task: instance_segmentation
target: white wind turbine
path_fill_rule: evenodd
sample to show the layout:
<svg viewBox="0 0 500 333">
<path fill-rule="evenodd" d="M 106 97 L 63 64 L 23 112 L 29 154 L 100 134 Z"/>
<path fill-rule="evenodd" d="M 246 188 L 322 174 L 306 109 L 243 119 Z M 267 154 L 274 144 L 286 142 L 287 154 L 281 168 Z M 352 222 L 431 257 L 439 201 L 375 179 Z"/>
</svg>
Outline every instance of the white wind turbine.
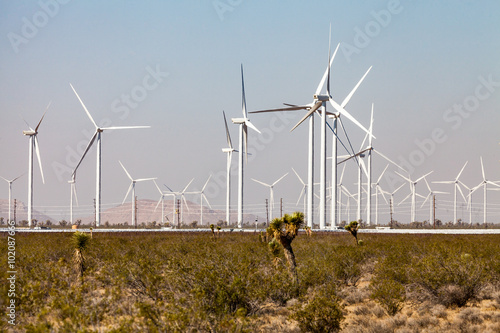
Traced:
<svg viewBox="0 0 500 333">
<path fill-rule="evenodd" d="M 407 199 L 411 196 L 412 199 L 411 204 L 411 221 L 409 222 L 415 222 L 416 220 L 416 186 L 418 182 L 433 172 L 434 171 L 432 171 L 414 181 L 411 178 L 404 176 L 397 172 L 394 172 L 404 179 L 409 182 L 410 188 L 410 194 L 401 201 L 398 205 L 405 201 Z"/>
<path fill-rule="evenodd" d="M 394 197 L 395 193 L 399 191 L 404 185 L 404 183 L 397 188 L 397 189 L 392 192 L 390 192 L 384 191 L 384 193 L 389 195 L 390 196 L 389 207 L 389 213 L 392 215 L 394 212 Z"/>
<path fill-rule="evenodd" d="M 471 188 L 470 188 L 461 181 L 459 181 L 461 185 L 467 189 L 469 193 L 468 192 L 467 201 L 467 205 L 469 212 L 469 223 L 471 226 L 473 222 L 472 219 L 472 193 L 479 187 Z"/>
<path fill-rule="evenodd" d="M 153 180 L 154 183 L 160 194 L 160 198 L 156 206 L 154 212 L 157 209 L 159 204 L 161 203 L 162 213 L 161 222 L 163 226 L 164 222 L 164 218 L 165 216 L 164 207 L 164 200 L 165 196 L 169 195 L 173 195 L 175 199 L 175 194 L 171 193 L 166 193 L 162 192 L 160 188 L 156 182 L 156 180 Z M 174 204 L 173 205 L 174 207 Z"/>
<path fill-rule="evenodd" d="M 97 153 L 96 164 L 96 199 L 95 197 L 96 205 L 96 227 L 100 227 L 101 203 L 101 134 L 104 130 L 125 129 L 150 128 L 150 126 L 123 126 L 103 127 L 99 127 L 94 120 L 81 99 L 72 85 L 70 84 L 71 87 L 80 102 L 86 113 L 89 118 L 93 124 L 95 128 L 95 132 L 90 141 L 80 160 L 74 170 L 73 175 L 76 171 L 94 142 L 97 138 L 97 145 L 96 149 Z"/>
<path fill-rule="evenodd" d="M 483 186 L 483 199 L 484 197 L 483 206 L 483 223 L 486 224 L 487 222 L 487 184 L 493 185 L 497 187 L 500 187 L 500 185 L 486 179 L 482 157 L 480 157 L 482 174 L 483 179 L 474 189 L 474 191 L 480 187 Z"/>
<path fill-rule="evenodd" d="M 268 184 L 258 180 L 252 178 L 252 180 L 263 185 L 267 187 L 269 187 L 270 191 L 269 207 L 270 215 L 269 219 L 271 222 L 273 218 L 274 202 L 274 194 L 273 190 L 274 186 L 286 176 L 289 174 L 287 173 L 281 177 L 273 183 L 272 184 Z"/>
<path fill-rule="evenodd" d="M 460 171 L 455 179 L 450 181 L 435 181 L 432 183 L 450 184 L 454 184 L 454 212 L 453 223 L 456 224 L 457 222 L 457 188 L 458 190 L 462 196 L 465 202 L 466 200 L 462 191 L 459 185 L 459 179 L 468 162 L 467 160 L 464 165 Z"/>
<path fill-rule="evenodd" d="M 358 83 L 340 105 L 334 101 L 330 94 L 329 80 L 330 74 L 330 69 L 340 44 L 338 44 L 331 59 L 329 53 L 329 60 L 328 65 L 318 86 L 313 97 L 313 102 L 303 105 L 296 105 L 284 104 L 289 107 L 276 109 L 256 111 L 257 112 L 294 111 L 295 110 L 308 110 L 307 114 L 292 128 L 291 132 L 304 121 L 309 117 L 309 141 L 308 164 L 308 171 L 307 216 L 309 216 L 307 223 L 309 227 L 313 227 L 313 205 L 314 197 L 313 193 L 314 173 L 314 122 L 313 113 L 318 113 L 318 109 L 322 106 L 321 123 L 321 151 L 320 155 L 321 159 L 320 166 L 320 228 L 325 228 L 326 214 L 326 129 L 327 119 L 326 114 L 333 115 L 334 126 L 332 130 L 335 136 L 337 126 L 336 122 L 340 115 L 344 115 L 367 133 L 369 131 L 364 127 L 344 109 L 361 83 L 371 69 L 371 66 Z M 336 176 L 336 157 L 332 160 L 333 166 L 332 174 L 335 179 L 332 188 L 336 188 L 337 183 Z M 335 115 L 326 111 L 326 104 L 328 101 L 336 111 Z M 321 95 L 326 80 L 327 82 L 327 95 Z M 336 156 L 336 139 L 332 148 L 334 156 Z M 334 198 L 333 205 L 336 209 L 336 198 Z M 335 190 L 331 193 L 335 196 Z"/>
<path fill-rule="evenodd" d="M 259 133 L 261 133 L 250 121 L 248 117 L 246 106 L 246 101 L 244 85 L 243 68 L 241 64 L 242 90 L 242 108 L 243 118 L 231 118 L 232 122 L 239 125 L 239 151 L 238 182 L 238 215 L 237 220 L 238 228 L 242 228 L 243 222 L 244 196 L 243 198 L 244 190 L 244 176 L 243 159 L 243 155 L 247 155 L 248 151 L 247 147 L 248 137 L 248 126 L 254 130 Z"/>
<path fill-rule="evenodd" d="M 388 203 L 385 197 L 384 192 L 380 186 L 380 182 L 384 174 L 389 166 L 389 164 L 388 163 L 380 175 L 376 182 L 370 185 L 375 186 L 375 225 L 378 225 L 378 209 L 379 205 L 378 201 L 379 193 L 381 194 L 386 204 Z M 370 207 L 370 205 L 367 206 Z"/>
<path fill-rule="evenodd" d="M 173 212 L 173 219 L 175 219 L 176 209 L 175 210 L 175 205 L 176 197 L 180 195 L 182 202 L 183 200 L 185 205 L 188 210 L 189 210 L 186 199 L 185 198 L 186 191 L 187 189 L 194 180 L 194 178 L 192 178 L 190 182 L 184 187 L 182 191 L 178 192 L 173 191 L 172 189 L 165 184 L 163 185 L 174 195 Z M 180 215 L 183 220 L 183 207 L 181 203 L 180 208 L 181 212 L 177 212 L 177 214 L 181 214 Z M 180 225 L 177 226 L 180 227 Z"/>
<path fill-rule="evenodd" d="M 33 150 L 35 150 L 37 157 L 39 165 L 42 178 L 42 182 L 44 183 L 44 179 L 41 161 L 38 141 L 37 136 L 39 127 L 51 103 L 49 103 L 37 126 L 36 125 L 35 129 L 31 128 L 27 122 L 25 123 L 29 126 L 29 130 L 22 131 L 25 136 L 29 136 L 29 155 L 28 178 L 28 220 L 30 229 L 32 225 L 33 201 Z"/>
<path fill-rule="evenodd" d="M 78 207 L 78 202 L 76 188 L 76 174 L 72 174 L 72 179 L 69 181 L 68 182 L 70 185 L 70 223 L 72 226 L 73 222 L 73 195 L 74 197 L 77 205 Z"/>
<path fill-rule="evenodd" d="M 302 188 L 298 199 L 296 205 L 298 205 L 302 197 L 304 197 L 304 212 L 306 212 L 306 201 L 307 189 L 307 185 L 298 174 L 294 168 L 292 168 L 292 169 L 303 186 Z"/>
<path fill-rule="evenodd" d="M 135 186 L 136 182 L 146 181 L 150 180 L 154 180 L 157 178 L 147 178 L 133 179 L 129 173 L 120 161 L 119 162 L 119 163 L 125 172 L 128 177 L 131 181 L 131 183 L 126 194 L 122 203 L 123 204 L 127 198 L 131 190 L 132 190 L 131 204 L 132 204 L 132 225 L 133 227 L 137 227 L 137 225 L 135 215 L 136 208 L 135 193 Z"/>
<path fill-rule="evenodd" d="M 428 195 L 427 196 L 421 206 L 421 209 L 429 199 L 429 223 L 432 224 L 434 223 L 433 216 L 433 201 L 430 199 L 436 194 L 450 194 L 447 192 L 433 191 L 430 186 L 425 177 L 424 180 L 426 184 L 429 191 Z M 455 194 L 456 196 L 456 191 Z M 455 208 L 456 209 L 456 205 Z M 456 214 L 456 210 L 455 211 Z"/>
<path fill-rule="evenodd" d="M 9 193 L 8 206 L 9 204 L 8 213 L 8 221 L 6 222 L 10 222 L 11 220 L 11 211 L 12 205 L 11 203 L 12 183 L 19 178 L 24 175 L 25 174 L 23 174 L 11 180 L 7 180 L 6 178 L 0 176 L 0 178 L 4 179 L 8 184 L 9 186 Z"/>
<path fill-rule="evenodd" d="M 202 188 L 201 191 L 193 192 L 186 192 L 186 194 L 200 194 L 200 225 L 203 225 L 203 201 L 205 200 L 211 210 L 212 208 L 205 194 L 204 193 L 206 187 L 210 180 L 212 176 L 211 174 Z"/>
<path fill-rule="evenodd" d="M 343 179 L 346 166 L 346 164 L 344 164 L 341 174 L 341 175 L 337 184 L 338 199 L 338 203 L 337 216 L 338 214 L 337 220 L 339 223 L 342 222 L 341 216 L 342 217 L 341 213 L 342 209 L 342 196 L 343 188 L 342 190 L 343 184 Z"/>
<path fill-rule="evenodd" d="M 227 154 L 227 158 L 226 181 L 226 222 L 229 226 L 230 222 L 230 213 L 231 205 L 230 207 L 231 183 L 231 174 L 232 152 L 239 152 L 234 149 L 232 143 L 227 123 L 226 117 L 224 111 L 223 112 L 224 120 L 226 133 L 226 137 L 228 145 L 228 147 L 221 150 Z"/>
</svg>

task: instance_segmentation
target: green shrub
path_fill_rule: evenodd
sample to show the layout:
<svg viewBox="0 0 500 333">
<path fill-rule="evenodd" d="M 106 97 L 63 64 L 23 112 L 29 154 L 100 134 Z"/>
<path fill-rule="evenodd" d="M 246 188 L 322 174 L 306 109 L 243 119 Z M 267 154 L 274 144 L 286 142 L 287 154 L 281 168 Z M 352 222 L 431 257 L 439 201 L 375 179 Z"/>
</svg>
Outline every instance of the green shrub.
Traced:
<svg viewBox="0 0 500 333">
<path fill-rule="evenodd" d="M 397 282 L 393 280 L 387 280 L 377 280 L 372 282 L 371 286 L 372 292 L 370 297 L 380 304 L 390 316 L 393 316 L 399 312 L 400 312 L 403 307 L 404 303 L 406 299 L 406 295 L 404 286 Z"/>
<path fill-rule="evenodd" d="M 340 304 L 340 300 L 330 288 L 322 288 L 319 293 L 313 297 L 303 306 L 297 307 L 290 317 L 298 322 L 301 330 L 305 332 L 337 332 L 340 330 L 342 321 L 344 320 L 344 316 L 342 312 L 343 308 Z"/>
</svg>

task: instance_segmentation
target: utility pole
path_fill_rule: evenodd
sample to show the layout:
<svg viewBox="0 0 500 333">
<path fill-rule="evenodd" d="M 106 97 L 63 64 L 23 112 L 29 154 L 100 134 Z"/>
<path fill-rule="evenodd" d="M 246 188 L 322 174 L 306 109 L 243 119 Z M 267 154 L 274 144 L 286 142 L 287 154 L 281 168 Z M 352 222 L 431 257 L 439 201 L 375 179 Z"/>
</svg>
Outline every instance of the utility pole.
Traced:
<svg viewBox="0 0 500 333">
<path fill-rule="evenodd" d="M 280 216 L 283 217 L 283 200 L 284 199 L 280 198 Z"/>
<path fill-rule="evenodd" d="M 433 197 L 433 227 L 435 230 L 435 223 L 436 219 L 435 215 L 436 211 L 436 198 L 434 194 Z"/>
<path fill-rule="evenodd" d="M 265 199 L 266 211 L 266 217 L 267 225 L 269 225 L 269 210 L 268 203 L 268 199 Z"/>
<path fill-rule="evenodd" d="M 392 204 L 393 206 L 392 198 L 390 198 L 390 226 L 392 229 L 393 225 L 393 208 Z"/>
<path fill-rule="evenodd" d="M 181 200 L 179 199 L 177 199 L 177 207 L 176 211 L 177 215 L 177 222 L 178 226 L 176 227 L 180 228 L 180 208 Z"/>
<path fill-rule="evenodd" d="M 135 222 L 135 228 L 137 228 L 138 221 L 137 219 L 138 213 L 137 215 L 138 210 L 137 201 L 137 196 L 135 196 L 134 201 L 134 211 L 136 224 Z"/>
<path fill-rule="evenodd" d="M 17 205 L 17 201 L 18 200 L 14 199 L 14 222 L 16 225 L 16 217 Z"/>
</svg>

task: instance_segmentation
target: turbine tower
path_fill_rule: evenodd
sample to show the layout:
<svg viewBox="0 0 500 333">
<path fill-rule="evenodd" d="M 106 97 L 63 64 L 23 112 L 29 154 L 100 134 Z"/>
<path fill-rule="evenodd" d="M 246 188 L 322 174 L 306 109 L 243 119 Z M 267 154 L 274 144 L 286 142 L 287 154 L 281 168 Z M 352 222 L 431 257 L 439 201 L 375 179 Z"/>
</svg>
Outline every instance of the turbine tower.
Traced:
<svg viewBox="0 0 500 333">
<path fill-rule="evenodd" d="M 39 127 L 50 105 L 49 103 L 37 126 L 34 129 L 30 127 L 28 123 L 29 130 L 22 131 L 25 136 L 29 136 L 29 155 L 28 178 L 28 219 L 29 227 L 32 228 L 33 200 L 33 151 L 35 150 L 37 157 L 41 174 L 43 185 L 44 183 L 44 179 L 41 161 L 38 141 L 37 136 Z"/>
<path fill-rule="evenodd" d="M 119 163 L 125 172 L 128 177 L 131 181 L 131 183 L 126 194 L 122 203 L 123 204 L 127 198 L 131 190 L 132 190 L 132 196 L 131 200 L 132 208 L 132 225 L 133 227 L 137 227 L 137 225 L 135 215 L 136 206 L 135 197 L 135 186 L 136 182 L 146 181 L 150 180 L 154 180 L 157 178 L 151 178 L 133 179 L 129 173 L 120 161 L 119 162 Z"/>
<path fill-rule="evenodd" d="M 200 225 L 203 225 L 203 199 L 207 203 L 210 209 L 212 209 L 212 208 L 205 194 L 204 193 L 205 189 L 209 182 L 212 176 L 213 175 L 210 175 L 203 187 L 201 191 L 193 192 L 186 192 L 186 194 L 200 194 Z"/>
<path fill-rule="evenodd" d="M 162 226 L 164 223 L 164 219 L 165 215 L 164 210 L 164 200 L 165 196 L 169 195 L 173 195 L 175 201 L 175 194 L 171 193 L 165 194 L 167 193 L 162 192 L 160 188 L 156 182 L 156 180 L 153 180 L 154 183 L 160 194 L 160 198 L 156 206 L 155 207 L 155 212 L 161 202 L 162 208 L 162 215 L 161 220 Z M 175 204 L 173 204 L 174 208 L 175 210 Z"/>
<path fill-rule="evenodd" d="M 11 202 L 12 184 L 13 182 L 19 178 L 24 175 L 25 174 L 23 174 L 11 180 L 7 180 L 6 178 L 0 176 L 0 178 L 4 179 L 8 184 L 9 186 L 9 196 L 8 203 L 9 207 L 8 212 L 8 221 L 6 222 L 10 222 L 11 220 L 11 210 L 12 206 Z"/>
<path fill-rule="evenodd" d="M 254 130 L 259 133 L 262 133 L 249 121 L 246 106 L 246 101 L 244 85 L 243 67 L 241 64 L 242 90 L 242 108 L 243 118 L 231 118 L 232 122 L 239 125 L 239 151 L 238 182 L 238 215 L 237 220 L 238 228 L 242 228 L 243 222 L 244 196 L 243 198 L 244 190 L 244 178 L 243 155 L 246 155 L 246 160 L 248 160 L 248 151 L 247 147 L 248 143 L 248 126 Z"/>
<path fill-rule="evenodd" d="M 71 87 L 80 102 L 86 113 L 89 118 L 93 124 L 95 128 L 95 132 L 90 141 L 80 160 L 74 170 L 73 175 L 75 174 L 79 166 L 83 160 L 89 150 L 95 141 L 97 142 L 96 174 L 96 227 L 100 227 L 101 203 L 101 133 L 106 130 L 123 129 L 151 128 L 149 126 L 129 126 L 99 127 L 92 117 L 90 113 L 77 93 L 73 86 L 70 84 Z"/>
<path fill-rule="evenodd" d="M 224 120 L 226 133 L 226 137 L 228 145 L 228 147 L 222 149 L 222 153 L 223 152 L 227 154 L 227 158 L 226 181 L 226 222 L 229 226 L 230 222 L 230 208 L 231 210 L 230 202 L 231 196 L 230 198 L 231 192 L 231 174 L 232 152 L 239 152 L 234 149 L 232 143 L 227 123 L 226 117 L 224 111 L 223 112 Z"/>
<path fill-rule="evenodd" d="M 76 174 L 73 174 L 72 177 L 73 178 L 69 181 L 68 182 L 70 185 L 70 220 L 71 226 L 73 223 L 73 196 L 75 197 L 76 203 L 78 207 L 78 202 L 76 190 Z"/>
<path fill-rule="evenodd" d="M 388 203 L 385 197 L 384 192 L 380 186 L 380 182 L 384 174 L 389 166 L 389 164 L 388 163 L 380 175 L 376 182 L 370 185 L 375 186 L 375 225 L 379 225 L 378 218 L 379 214 L 378 213 L 379 203 L 378 196 L 379 198 L 379 193 L 381 194 L 386 204 Z"/>
<path fill-rule="evenodd" d="M 252 178 L 252 180 L 267 187 L 269 187 L 270 191 L 270 205 L 269 203 L 270 209 L 270 216 L 269 218 L 271 222 L 273 218 L 274 202 L 274 195 L 273 190 L 274 186 L 286 176 L 289 174 L 287 173 L 281 177 L 273 183 L 272 184 L 268 184 L 258 180 Z"/>
<path fill-rule="evenodd" d="M 429 199 L 429 222 L 431 224 L 435 223 L 434 222 L 433 217 L 433 202 L 430 198 L 434 196 L 436 194 L 450 194 L 447 192 L 433 191 L 430 186 L 425 177 L 424 180 L 426 184 L 429 191 L 429 193 L 422 204 L 421 209 Z M 456 198 L 456 189 L 455 191 L 455 200 Z M 456 223 L 456 214 L 455 217 L 455 222 L 453 223 Z M 456 213 L 456 205 L 455 207 L 455 215 Z"/>
<path fill-rule="evenodd" d="M 487 184 L 494 185 L 492 186 L 500 187 L 500 185 L 486 179 L 482 157 L 480 157 L 482 174 L 483 179 L 474 189 L 474 191 L 481 186 L 483 186 L 483 199 L 484 197 L 483 206 L 483 223 L 486 224 L 487 222 Z"/>
<path fill-rule="evenodd" d="M 464 165 L 460 171 L 455 179 L 450 181 L 435 181 L 432 183 L 452 184 L 454 184 L 454 211 L 453 224 L 457 224 L 457 189 L 458 189 L 464 200 L 465 201 L 466 201 L 465 197 L 459 185 L 459 179 L 468 162 L 467 160 Z"/>
<path fill-rule="evenodd" d="M 185 205 L 189 212 L 189 206 L 188 208 L 187 202 L 185 198 L 186 191 L 187 189 L 194 180 L 194 178 L 192 178 L 190 182 L 186 185 L 182 191 L 178 192 L 173 191 L 172 189 L 165 184 L 163 185 L 168 188 L 168 189 L 174 197 L 173 210 L 173 219 L 174 219 L 176 211 L 175 206 L 175 200 L 178 195 L 182 196 L 181 197 L 181 200 L 183 200 Z M 181 211 L 177 213 L 180 213 L 182 218 L 183 218 L 183 214 L 182 216 L 183 211 L 182 204 L 180 206 Z"/>
</svg>

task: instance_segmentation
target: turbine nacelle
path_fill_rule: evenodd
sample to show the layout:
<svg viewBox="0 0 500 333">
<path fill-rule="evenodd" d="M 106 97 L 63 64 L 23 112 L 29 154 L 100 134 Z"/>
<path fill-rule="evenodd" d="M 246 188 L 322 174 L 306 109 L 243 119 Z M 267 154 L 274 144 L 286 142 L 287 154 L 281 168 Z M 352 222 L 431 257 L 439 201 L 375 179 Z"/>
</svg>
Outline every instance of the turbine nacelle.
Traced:
<svg viewBox="0 0 500 333">
<path fill-rule="evenodd" d="M 233 152 L 238 151 L 232 148 L 222 148 L 222 152 L 227 153 Z"/>
<path fill-rule="evenodd" d="M 23 131 L 23 135 L 30 136 L 35 135 L 38 133 L 33 130 L 28 130 L 30 131 Z"/>
<path fill-rule="evenodd" d="M 316 94 L 313 96 L 315 100 L 322 101 L 324 102 L 329 101 L 330 97 L 327 95 L 320 95 Z"/>
<path fill-rule="evenodd" d="M 232 118 L 231 121 L 235 124 L 242 124 L 246 123 L 247 120 L 248 122 L 248 119 L 242 118 Z"/>
</svg>

